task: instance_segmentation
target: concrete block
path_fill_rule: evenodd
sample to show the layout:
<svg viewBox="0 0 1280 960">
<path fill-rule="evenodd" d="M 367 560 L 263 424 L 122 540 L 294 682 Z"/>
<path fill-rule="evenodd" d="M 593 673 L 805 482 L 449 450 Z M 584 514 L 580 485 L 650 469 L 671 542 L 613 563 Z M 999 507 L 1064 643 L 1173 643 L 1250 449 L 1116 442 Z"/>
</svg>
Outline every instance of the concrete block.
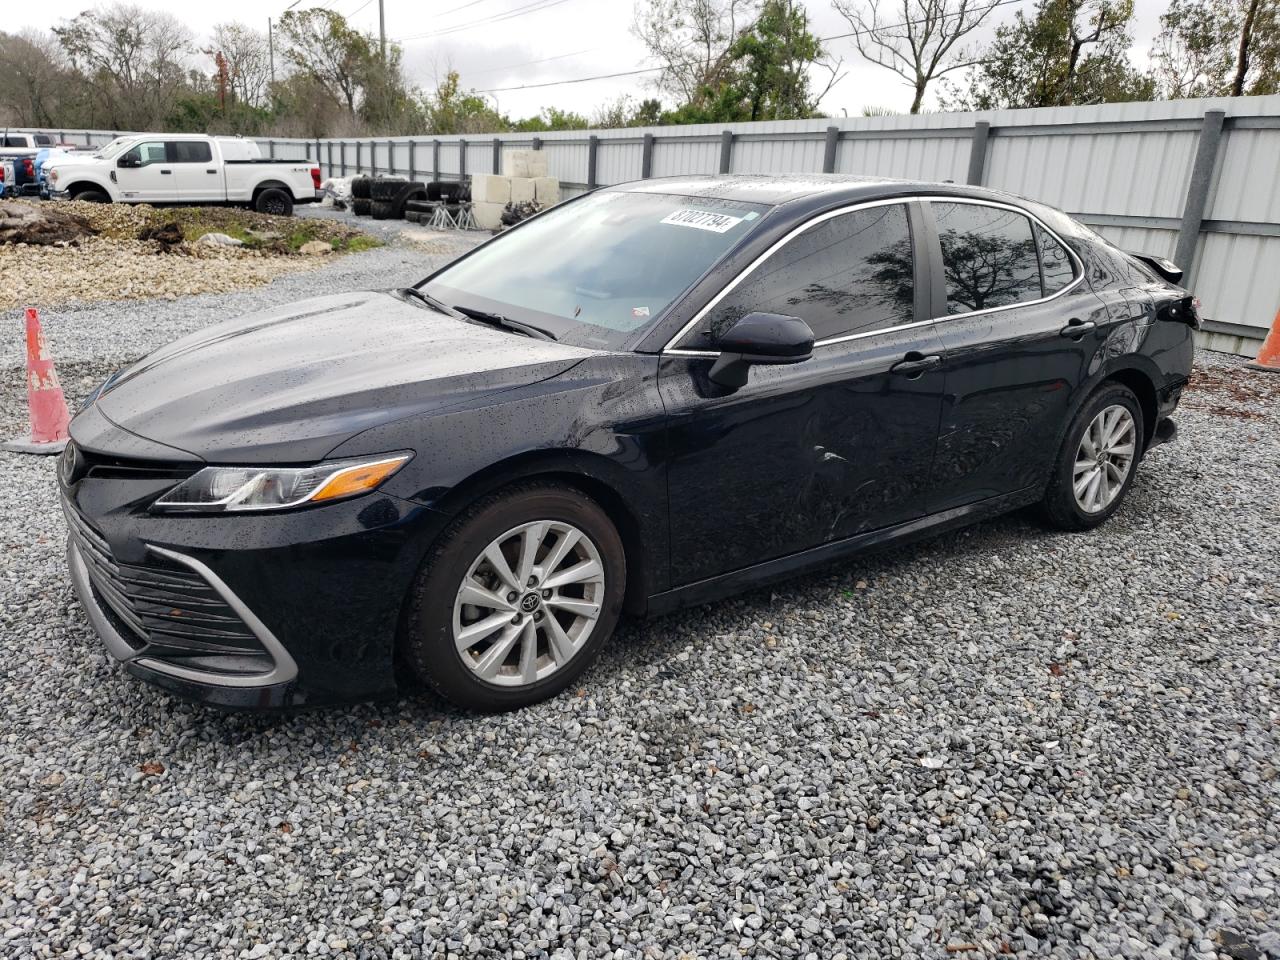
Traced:
<svg viewBox="0 0 1280 960">
<path fill-rule="evenodd" d="M 477 202 L 506 204 L 511 198 L 511 182 L 509 177 L 487 174 L 473 174 L 471 178 L 471 188 L 473 201 Z"/>
<path fill-rule="evenodd" d="M 506 205 L 502 203 L 490 202 L 473 202 L 472 210 L 477 226 L 486 230 L 496 230 L 501 224 L 501 217 Z"/>
<path fill-rule="evenodd" d="M 535 200 L 543 207 L 550 206 L 560 202 L 560 187 L 558 179 L 554 177 L 544 176 L 533 180 L 535 192 Z"/>
<path fill-rule="evenodd" d="M 503 174 L 508 177 L 528 177 L 528 163 L 527 156 L 530 151 L 519 150 L 506 153 L 503 159 Z"/>
<path fill-rule="evenodd" d="M 535 198 L 535 181 L 531 179 L 513 177 L 509 179 L 510 185 L 510 199 L 513 204 L 532 202 Z"/>
<path fill-rule="evenodd" d="M 526 176 L 533 178 L 540 178 L 548 175 L 548 161 L 547 154 L 542 151 L 529 151 L 526 159 L 527 171 Z"/>
</svg>

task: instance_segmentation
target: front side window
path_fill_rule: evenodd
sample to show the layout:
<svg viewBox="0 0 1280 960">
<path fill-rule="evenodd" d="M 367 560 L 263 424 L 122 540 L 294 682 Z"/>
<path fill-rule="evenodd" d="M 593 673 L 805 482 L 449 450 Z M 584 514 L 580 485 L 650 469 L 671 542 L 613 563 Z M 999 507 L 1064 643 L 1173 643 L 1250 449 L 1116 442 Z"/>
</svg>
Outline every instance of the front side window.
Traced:
<svg viewBox="0 0 1280 960">
<path fill-rule="evenodd" d="M 209 163 L 212 158 L 211 149 L 208 142 L 200 141 L 171 141 L 170 145 L 173 156 L 173 162 L 180 163 Z"/>
<path fill-rule="evenodd" d="M 164 142 L 157 141 L 139 143 L 127 152 L 122 158 L 125 162 L 125 166 L 145 166 L 151 164 L 166 162 L 167 156 L 166 146 Z"/>
<path fill-rule="evenodd" d="M 819 222 L 784 245 L 752 272 L 712 308 L 698 338 L 682 345 L 697 349 L 714 348 L 714 342 L 745 314 L 760 312 L 797 316 L 808 324 L 818 341 L 838 336 L 869 332 L 912 322 L 914 311 L 914 260 L 907 208 L 902 203 L 859 209 Z"/>
<path fill-rule="evenodd" d="M 1036 244 L 1030 219 L 1022 214 L 1002 208 L 967 203 L 931 202 L 941 245 L 946 289 L 948 316 L 1041 299 L 1043 295 Z"/>
<path fill-rule="evenodd" d="M 604 190 L 552 209 L 444 269 L 425 286 L 424 291 L 451 306 L 491 312 L 547 330 L 562 341 L 590 348 L 618 349 L 656 322 L 666 308 L 760 223 L 769 209 L 766 205 L 705 197 Z"/>
</svg>

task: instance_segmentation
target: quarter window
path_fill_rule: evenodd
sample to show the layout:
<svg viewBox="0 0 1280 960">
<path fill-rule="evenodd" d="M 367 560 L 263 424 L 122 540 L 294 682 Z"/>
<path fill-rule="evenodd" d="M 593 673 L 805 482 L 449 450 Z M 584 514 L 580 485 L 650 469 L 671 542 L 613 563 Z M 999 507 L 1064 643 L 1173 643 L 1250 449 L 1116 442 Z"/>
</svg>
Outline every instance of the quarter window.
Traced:
<svg viewBox="0 0 1280 960">
<path fill-rule="evenodd" d="M 757 268 L 713 308 L 701 336 L 685 345 L 693 348 L 714 347 L 714 341 L 743 316 L 755 311 L 797 316 L 809 325 L 818 341 L 845 334 L 864 333 L 911 322 L 914 308 L 914 264 L 910 228 L 905 205 L 895 204 L 852 211 L 821 222 L 791 240 Z"/>
<path fill-rule="evenodd" d="M 1074 277 L 1074 269 L 1069 255 L 1062 245 L 1049 233 L 1036 224 L 1034 230 L 1038 245 L 1041 260 L 1044 296 L 1050 296 L 1070 284 Z"/>
<path fill-rule="evenodd" d="M 1036 244 L 1030 220 L 1024 215 L 1000 208 L 974 204 L 933 202 L 931 206 L 935 215 L 944 265 L 948 314 L 953 315 L 1040 299 L 1043 295 Z"/>
<path fill-rule="evenodd" d="M 209 143 L 204 141 L 171 141 L 170 146 L 172 150 L 173 162 L 180 163 L 209 163 L 212 158 L 211 149 Z"/>
</svg>

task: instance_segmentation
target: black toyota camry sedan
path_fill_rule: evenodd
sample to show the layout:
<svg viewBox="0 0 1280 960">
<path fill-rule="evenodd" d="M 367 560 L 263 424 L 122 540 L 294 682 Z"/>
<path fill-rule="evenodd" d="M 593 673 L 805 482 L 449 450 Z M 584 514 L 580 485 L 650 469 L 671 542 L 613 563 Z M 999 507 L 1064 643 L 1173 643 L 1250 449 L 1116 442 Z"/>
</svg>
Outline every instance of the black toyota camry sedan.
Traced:
<svg viewBox="0 0 1280 960">
<path fill-rule="evenodd" d="M 966 186 L 857 178 L 730 176 L 650 180 L 600 190 L 551 208 L 407 288 L 322 297 L 223 323 L 177 341 L 108 378 L 74 419 L 60 474 L 72 581 L 97 634 L 131 673 L 182 695 L 225 707 L 274 708 L 385 696 L 421 682 L 468 709 L 510 709 L 545 699 L 571 684 L 603 648 L 623 612 L 645 616 L 711 600 L 851 555 L 1037 503 L 1051 524 L 1077 531 L 1098 526 L 1120 506 L 1146 450 L 1174 434 L 1170 416 L 1191 371 L 1197 308 L 1170 262 L 1120 251 L 1059 211 L 1020 198 Z"/>
</svg>

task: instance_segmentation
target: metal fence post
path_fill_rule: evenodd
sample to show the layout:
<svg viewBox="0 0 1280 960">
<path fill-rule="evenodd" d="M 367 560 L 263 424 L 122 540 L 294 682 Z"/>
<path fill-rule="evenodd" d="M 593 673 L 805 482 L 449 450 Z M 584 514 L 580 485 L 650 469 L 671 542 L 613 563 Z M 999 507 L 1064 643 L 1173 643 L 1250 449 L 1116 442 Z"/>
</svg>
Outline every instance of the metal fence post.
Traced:
<svg viewBox="0 0 1280 960">
<path fill-rule="evenodd" d="M 1184 286 L 1190 286 L 1194 276 L 1193 266 L 1195 251 L 1207 204 L 1225 116 L 1223 110 L 1210 110 L 1205 113 L 1186 195 L 1174 259 L 1175 263 L 1185 271 Z"/>
<path fill-rule="evenodd" d="M 459 139 L 459 168 L 458 179 L 461 183 L 466 178 L 467 153 L 467 141 L 464 139 Z"/>
<path fill-rule="evenodd" d="M 649 132 L 643 135 L 643 147 L 641 167 L 641 179 L 649 179 L 652 175 L 652 163 L 655 140 L 655 136 Z"/>
<path fill-rule="evenodd" d="M 417 172 L 416 167 L 416 141 L 411 138 L 408 142 L 408 175 L 410 181 L 415 181 Z"/>
<path fill-rule="evenodd" d="M 532 139 L 532 149 L 539 152 L 542 148 L 542 141 L 540 137 L 534 136 Z"/>
<path fill-rule="evenodd" d="M 361 142 L 357 140 L 355 143 L 355 166 L 357 174 L 361 173 L 362 147 Z"/>
<path fill-rule="evenodd" d="M 589 135 L 588 140 L 587 173 L 587 189 L 592 190 L 598 186 L 598 159 L 599 137 L 595 135 Z"/>
<path fill-rule="evenodd" d="M 494 137 L 492 145 L 492 173 L 498 176 L 501 172 L 501 148 L 502 142 L 500 138 Z"/>
<path fill-rule="evenodd" d="M 346 144 L 344 140 L 339 143 L 339 150 L 341 173 L 345 177 L 347 173 L 346 148 Z"/>
<path fill-rule="evenodd" d="M 387 140 L 388 158 L 388 175 L 394 175 L 395 171 L 394 156 L 394 142 L 390 139 Z"/>
<path fill-rule="evenodd" d="M 331 178 L 334 174 L 333 153 L 333 143 L 331 140 L 326 142 L 326 150 L 328 174 Z"/>
<path fill-rule="evenodd" d="M 974 123 L 966 183 L 970 185 L 982 185 L 984 177 L 986 155 L 991 123 L 987 121 L 978 121 Z"/>
<path fill-rule="evenodd" d="M 432 177 L 433 181 L 440 181 L 440 156 L 441 144 L 439 139 L 433 140 L 432 159 Z"/>
<path fill-rule="evenodd" d="M 827 126 L 825 134 L 823 169 L 823 173 L 833 173 L 835 169 L 839 130 L 836 126 Z"/>
<path fill-rule="evenodd" d="M 730 172 L 734 137 L 733 131 L 726 129 L 721 133 L 721 145 L 719 163 L 719 173 L 726 174 Z"/>
<path fill-rule="evenodd" d="M 268 139 L 268 157 L 274 157 L 274 139 Z"/>
</svg>

